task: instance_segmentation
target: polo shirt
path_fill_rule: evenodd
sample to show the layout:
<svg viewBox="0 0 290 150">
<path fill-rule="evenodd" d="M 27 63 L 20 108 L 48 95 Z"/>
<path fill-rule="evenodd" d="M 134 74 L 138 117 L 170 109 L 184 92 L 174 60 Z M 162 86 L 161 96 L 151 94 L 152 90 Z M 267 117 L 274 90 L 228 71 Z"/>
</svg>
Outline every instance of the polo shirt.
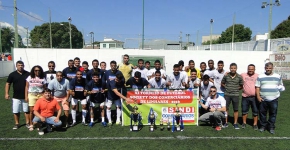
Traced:
<svg viewBox="0 0 290 150">
<path fill-rule="evenodd" d="M 137 83 L 134 77 L 132 77 L 128 79 L 126 83 L 126 85 L 128 85 L 131 87 L 129 88 L 138 89 L 143 89 L 146 85 L 146 88 L 149 84 L 149 82 L 144 78 L 140 78 L 138 82 Z"/>
<path fill-rule="evenodd" d="M 37 100 L 35 104 L 33 109 L 34 111 L 38 111 L 42 117 L 52 117 L 56 111 L 59 111 L 57 110 L 61 109 L 59 104 L 58 103 L 55 99 L 53 99 L 49 101 L 48 102 L 45 98 L 41 97 L 41 98 Z"/>
<path fill-rule="evenodd" d="M 240 86 L 243 86 L 243 80 L 241 76 L 242 75 L 237 74 L 233 77 L 232 77 L 229 72 L 226 76 L 224 76 L 221 82 L 225 84 L 225 96 L 239 96 Z"/>
<path fill-rule="evenodd" d="M 66 79 L 64 78 L 59 82 L 56 78 L 52 80 L 48 85 L 48 89 L 52 90 L 54 94 L 54 96 L 58 98 L 62 98 L 66 96 L 67 96 L 67 92 L 69 89 L 69 81 Z"/>
<path fill-rule="evenodd" d="M 242 73 L 241 75 L 243 79 L 244 84 L 243 85 L 243 91 L 242 95 L 243 97 L 247 97 L 256 96 L 255 88 L 255 84 L 258 77 L 258 73 L 257 75 L 256 73 L 250 76 L 249 77 L 248 73 Z"/>
<path fill-rule="evenodd" d="M 24 70 L 21 75 L 18 71 L 15 71 L 9 74 L 7 81 L 7 83 L 12 84 L 13 84 L 13 98 L 18 99 L 25 99 L 25 93 L 26 81 L 27 77 L 31 74 L 30 73 Z"/>
</svg>

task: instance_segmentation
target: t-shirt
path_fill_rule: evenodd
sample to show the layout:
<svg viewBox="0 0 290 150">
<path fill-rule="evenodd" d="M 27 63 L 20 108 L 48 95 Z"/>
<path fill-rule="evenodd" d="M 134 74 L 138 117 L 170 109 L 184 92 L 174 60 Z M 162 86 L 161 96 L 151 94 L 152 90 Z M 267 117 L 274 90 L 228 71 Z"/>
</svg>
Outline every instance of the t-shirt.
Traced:
<svg viewBox="0 0 290 150">
<path fill-rule="evenodd" d="M 86 97 L 85 95 L 84 97 L 84 92 L 86 84 L 86 82 L 84 78 L 80 78 L 82 79 L 78 81 L 77 78 L 75 78 L 71 80 L 70 83 L 70 90 L 74 91 L 75 92 L 75 96 L 72 97 L 75 99 L 85 99 Z"/>
<path fill-rule="evenodd" d="M 108 84 L 108 100 L 119 100 L 120 98 L 121 97 L 117 96 L 113 90 L 113 89 L 117 89 L 121 94 L 121 90 L 124 86 L 124 84 L 122 83 L 118 83 L 114 81 L 116 80 L 109 80 L 107 86 Z"/>
<path fill-rule="evenodd" d="M 76 73 L 78 70 L 78 69 L 74 67 L 72 68 L 67 67 L 62 71 L 63 73 L 64 78 L 68 79 L 70 81 L 74 78 L 76 77 Z"/>
<path fill-rule="evenodd" d="M 215 96 L 217 96 L 216 99 L 211 99 L 211 97 L 208 97 L 206 102 L 205 105 L 206 106 L 212 108 L 217 108 L 215 109 L 221 108 L 226 106 L 226 99 L 225 101 L 224 97 L 217 95 Z"/>
<path fill-rule="evenodd" d="M 96 103 L 101 103 L 105 101 L 106 97 L 105 98 L 105 93 L 101 93 L 102 89 L 102 84 L 100 79 L 97 83 L 92 80 L 88 83 L 87 82 L 86 89 L 86 90 L 91 92 L 90 96 L 88 97 L 90 97 L 90 101 Z"/>
<path fill-rule="evenodd" d="M 151 74 L 155 74 L 156 70 L 156 68 L 152 68 L 154 69 L 150 69 L 147 73 L 147 77 L 149 77 L 153 75 Z M 161 77 L 165 76 L 166 78 L 166 74 L 165 70 L 161 69 L 159 70 L 161 73 Z"/>
<path fill-rule="evenodd" d="M 41 98 L 37 100 L 35 104 L 33 109 L 34 111 L 38 111 L 41 116 L 44 117 L 52 117 L 54 113 L 60 109 L 61 109 L 60 105 L 58 103 L 55 99 L 53 99 L 49 101 L 48 102 L 45 98 L 41 97 Z"/>
<path fill-rule="evenodd" d="M 243 79 L 243 91 L 242 96 L 245 97 L 256 96 L 255 89 L 255 84 L 258 77 L 258 73 L 257 75 L 256 73 L 251 76 L 248 75 L 248 73 L 242 73 L 241 75 Z"/>
<path fill-rule="evenodd" d="M 130 85 L 130 88 L 137 89 L 143 89 L 146 85 L 146 88 L 149 84 L 149 82 L 144 78 L 140 78 L 138 83 L 137 81 L 136 83 L 136 81 L 134 77 L 132 77 L 128 79 L 126 83 L 126 85 Z"/>
<path fill-rule="evenodd" d="M 261 98 L 265 101 L 271 101 L 277 99 L 279 96 L 280 98 L 280 91 L 284 91 L 285 89 L 284 85 L 283 87 L 283 82 L 281 76 L 278 74 L 274 73 L 270 75 L 266 75 L 265 73 L 261 74 L 257 78 L 255 86 L 260 88 L 260 94 Z"/>
<path fill-rule="evenodd" d="M 52 80 L 48 85 L 48 89 L 52 90 L 54 94 L 54 96 L 58 98 L 62 98 L 66 96 L 67 96 L 67 92 L 69 89 L 69 81 L 66 79 L 64 78 L 59 82 L 56 78 Z"/>
<path fill-rule="evenodd" d="M 201 69 L 195 68 L 197 74 L 197 78 L 201 79 L 201 75 L 200 70 Z M 191 76 L 191 70 L 190 68 L 187 72 L 187 75 L 190 76 Z"/>
<path fill-rule="evenodd" d="M 205 85 L 204 82 L 201 82 L 200 89 L 202 99 L 206 101 L 208 99 L 210 91 L 210 89 L 213 85 L 214 84 L 212 82 L 209 82 L 208 85 Z"/>
<path fill-rule="evenodd" d="M 28 92 L 35 93 L 39 93 L 43 92 L 44 88 L 43 89 L 44 85 L 46 85 L 46 80 L 45 78 L 41 79 L 39 77 L 31 78 L 31 76 L 28 76 L 26 80 L 29 84 L 28 86 L 29 86 Z"/>
<path fill-rule="evenodd" d="M 240 86 L 243 86 L 243 81 L 242 77 L 239 74 L 235 73 L 237 74 L 233 77 L 232 77 L 229 72 L 228 74 L 224 76 L 221 83 L 224 83 L 225 85 L 225 96 L 239 96 Z"/>
<path fill-rule="evenodd" d="M 198 78 L 193 79 L 195 80 L 190 80 L 189 83 L 189 88 L 198 88 L 193 85 L 195 84 L 200 84 L 201 80 Z"/>
<path fill-rule="evenodd" d="M 138 68 L 134 69 L 133 69 L 132 73 L 132 77 L 134 77 L 135 72 L 138 71 L 141 73 L 141 77 L 147 79 L 145 80 L 149 79 L 147 77 L 148 69 L 144 68 L 142 70 Z"/>
<path fill-rule="evenodd" d="M 217 69 L 207 69 L 203 74 L 203 75 L 207 74 L 211 79 L 214 79 L 214 71 Z"/>
<path fill-rule="evenodd" d="M 86 75 L 87 84 L 91 79 L 92 81 L 92 77 L 93 73 L 97 72 L 98 73 L 100 74 L 101 73 L 101 69 L 97 68 L 96 69 L 92 68 L 94 69 L 89 70 Z"/>
<path fill-rule="evenodd" d="M 107 70 L 104 74 L 104 75 L 102 79 L 102 83 L 104 88 L 108 87 L 109 81 L 114 80 L 115 80 L 117 74 L 122 74 L 122 72 L 121 72 L 118 70 L 117 70 L 114 72 L 111 71 L 113 70 Z M 124 84 L 125 83 L 125 79 L 123 78 L 120 82 Z"/>
<path fill-rule="evenodd" d="M 86 79 L 87 74 L 89 70 L 83 70 L 82 73 L 82 78 Z"/>
<path fill-rule="evenodd" d="M 222 72 L 217 71 L 219 70 L 214 70 L 213 72 L 214 86 L 217 88 L 217 92 L 220 93 L 224 93 L 225 89 L 225 88 L 221 86 L 221 82 L 226 72 L 224 69 Z"/>
<path fill-rule="evenodd" d="M 128 64 L 120 63 L 117 67 L 118 70 L 121 71 L 125 79 L 125 83 L 131 76 L 131 73 L 134 67 L 134 65 L 130 63 Z"/>
<path fill-rule="evenodd" d="M 45 71 L 44 73 L 47 83 L 48 85 L 49 83 L 49 82 L 56 78 L 56 71 Z"/>
<path fill-rule="evenodd" d="M 166 88 L 166 83 L 165 79 L 164 79 L 160 77 L 160 80 L 158 82 L 155 80 L 155 76 L 154 78 L 152 78 L 148 81 L 152 89 L 153 88 Z"/>
<path fill-rule="evenodd" d="M 172 73 L 168 75 L 166 82 L 171 82 L 171 86 L 170 84 L 169 89 L 184 89 L 184 86 L 181 84 L 184 82 L 186 82 L 187 75 L 186 75 L 183 73 L 178 73 L 180 74 L 176 76 Z"/>
<path fill-rule="evenodd" d="M 27 77 L 31 74 L 30 73 L 24 70 L 21 75 L 18 71 L 15 71 L 9 74 L 7 81 L 7 83 L 12 84 L 13 84 L 13 98 L 18 99 L 25 99 L 25 93 L 26 81 Z"/>
</svg>

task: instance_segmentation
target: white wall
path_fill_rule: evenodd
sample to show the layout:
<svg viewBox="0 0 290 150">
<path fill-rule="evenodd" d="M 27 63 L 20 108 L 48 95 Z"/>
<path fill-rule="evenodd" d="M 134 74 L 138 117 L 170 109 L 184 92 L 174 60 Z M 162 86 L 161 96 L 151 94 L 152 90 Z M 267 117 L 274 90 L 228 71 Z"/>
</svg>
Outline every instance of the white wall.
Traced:
<svg viewBox="0 0 290 150">
<path fill-rule="evenodd" d="M 99 62 L 104 61 L 107 63 L 107 69 L 109 69 L 109 64 L 111 60 L 115 60 L 118 64 L 122 61 L 121 56 L 125 54 L 131 55 L 152 56 L 165 56 L 165 65 L 167 73 L 172 72 L 173 65 L 179 62 L 179 60 L 183 60 L 187 66 L 189 59 L 194 59 L 197 68 L 202 61 L 206 62 L 210 59 L 213 59 L 216 67 L 219 60 L 223 60 L 225 64 L 225 69 L 229 70 L 229 64 L 235 62 L 238 66 L 238 73 L 246 72 L 247 68 L 247 65 L 252 63 L 256 65 L 256 72 L 260 73 L 264 71 L 264 61 L 269 58 L 269 54 L 273 53 L 269 51 L 197 51 L 175 50 L 146 50 L 126 49 L 122 50 L 110 49 L 35 49 L 15 48 L 14 51 L 14 61 L 20 60 L 24 61 L 26 70 L 30 70 L 34 65 L 41 65 L 44 70 L 48 70 L 47 63 L 52 60 L 56 62 L 56 70 L 61 70 L 67 66 L 67 61 L 76 57 L 78 57 L 83 61 L 88 61 L 90 65 L 93 59 L 98 59 Z"/>
<path fill-rule="evenodd" d="M 15 66 L 13 61 L 0 61 L 0 77 L 5 77 L 9 75 L 9 74 L 15 70 Z"/>
</svg>

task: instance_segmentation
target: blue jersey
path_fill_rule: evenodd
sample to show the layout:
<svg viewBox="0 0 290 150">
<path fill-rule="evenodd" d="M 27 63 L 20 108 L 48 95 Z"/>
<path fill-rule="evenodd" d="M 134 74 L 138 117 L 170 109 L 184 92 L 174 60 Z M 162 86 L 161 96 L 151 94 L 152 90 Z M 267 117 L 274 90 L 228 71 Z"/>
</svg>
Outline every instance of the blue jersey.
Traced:
<svg viewBox="0 0 290 150">
<path fill-rule="evenodd" d="M 104 102 L 106 98 L 105 93 L 101 93 L 102 89 L 102 84 L 100 79 L 99 82 L 95 83 L 92 79 L 88 84 L 87 82 L 86 89 L 86 90 L 91 92 L 90 97 L 90 101 L 96 103 L 100 103 Z"/>
<path fill-rule="evenodd" d="M 137 81 L 136 81 L 134 77 L 131 77 L 131 79 L 130 77 L 126 83 L 126 85 L 128 85 L 131 87 L 129 88 L 138 89 L 142 89 L 146 86 L 147 87 L 149 83 L 145 78 L 140 78 L 137 83 Z"/>
<path fill-rule="evenodd" d="M 116 89 L 120 92 L 118 93 L 121 93 L 121 90 L 124 86 L 124 84 L 119 82 L 114 81 L 116 80 L 111 80 L 107 82 L 108 88 L 107 86 L 108 90 L 108 100 L 116 100 L 120 99 L 120 97 L 116 95 L 114 91 L 112 90 Z"/>
<path fill-rule="evenodd" d="M 64 69 L 63 69 L 62 73 L 63 71 L 63 77 L 69 80 L 70 81 L 74 78 L 76 77 L 76 72 L 79 70 L 75 67 L 71 68 L 67 67 Z"/>
<path fill-rule="evenodd" d="M 108 88 L 109 84 L 109 81 L 115 80 L 116 76 L 116 75 L 121 74 L 123 73 L 121 72 L 118 70 L 117 70 L 114 72 L 110 71 L 112 70 L 108 70 L 103 74 L 102 81 L 103 87 Z M 120 82 L 121 83 L 125 84 L 124 83 L 125 79 L 123 78 L 125 77 L 123 77 Z"/>
<path fill-rule="evenodd" d="M 95 69 L 92 69 L 87 72 L 86 77 L 86 79 L 88 82 L 93 79 L 92 78 L 93 73 L 97 72 L 97 73 L 101 74 L 99 73 L 101 72 L 99 68 Z M 100 78 L 100 77 L 99 76 L 99 78 Z"/>
<path fill-rule="evenodd" d="M 80 82 L 79 80 L 78 82 L 77 78 L 75 78 L 71 80 L 70 83 L 70 90 L 74 91 L 75 92 L 75 96 L 73 96 L 73 98 L 78 99 L 86 99 L 86 95 L 85 97 L 84 93 L 86 85 L 86 83 L 85 79 L 81 78 Z"/>
</svg>

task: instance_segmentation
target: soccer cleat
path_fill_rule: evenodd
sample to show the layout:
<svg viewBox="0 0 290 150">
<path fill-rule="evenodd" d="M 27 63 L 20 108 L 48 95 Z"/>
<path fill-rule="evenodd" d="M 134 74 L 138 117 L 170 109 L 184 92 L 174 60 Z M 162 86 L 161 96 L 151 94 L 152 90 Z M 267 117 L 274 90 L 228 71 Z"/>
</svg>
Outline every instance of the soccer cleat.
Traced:
<svg viewBox="0 0 290 150">
<path fill-rule="evenodd" d="M 268 131 L 272 134 L 275 134 L 275 130 L 274 129 L 270 129 L 270 131 Z"/>
<path fill-rule="evenodd" d="M 44 135 L 44 132 L 41 128 L 38 133 L 40 135 Z"/>
<path fill-rule="evenodd" d="M 47 132 L 52 132 L 52 129 L 50 125 L 48 124 L 46 125 L 47 129 Z"/>
<path fill-rule="evenodd" d="M 119 121 L 115 123 L 117 124 L 115 125 L 121 125 L 121 122 Z"/>
<path fill-rule="evenodd" d="M 221 127 L 223 128 L 227 128 L 228 127 L 228 123 L 226 123 Z"/>
<path fill-rule="evenodd" d="M 30 127 L 30 126 L 28 122 L 25 126 L 28 128 Z"/>
<path fill-rule="evenodd" d="M 238 125 L 239 124 L 234 124 L 233 127 L 234 125 L 234 129 L 240 129 Z"/>
<path fill-rule="evenodd" d="M 69 128 L 69 124 L 67 123 L 66 122 L 65 128 Z"/>
<path fill-rule="evenodd" d="M 74 122 L 69 126 L 72 127 L 76 125 L 76 122 Z"/>
<path fill-rule="evenodd" d="M 259 130 L 260 132 L 264 132 L 265 131 L 265 127 L 261 127 Z"/>
<path fill-rule="evenodd" d="M 258 126 L 256 125 L 254 125 L 253 128 L 254 130 L 258 130 Z"/>
<path fill-rule="evenodd" d="M 19 126 L 20 125 L 16 124 L 13 126 L 13 130 L 15 130 L 19 128 Z"/>
<path fill-rule="evenodd" d="M 102 122 L 101 124 L 104 128 L 105 126 L 106 128 L 107 124 L 106 122 Z"/>
<path fill-rule="evenodd" d="M 215 129 L 216 131 L 220 131 L 221 130 L 221 126 L 216 126 Z"/>
<path fill-rule="evenodd" d="M 246 124 L 244 122 L 242 125 L 242 129 L 245 129 L 246 128 Z"/>
<path fill-rule="evenodd" d="M 82 125 L 87 126 L 89 125 L 85 122 L 82 122 Z"/>
<path fill-rule="evenodd" d="M 89 127 L 93 127 L 94 123 L 93 125 L 93 122 L 90 122 L 89 125 Z"/>
</svg>

